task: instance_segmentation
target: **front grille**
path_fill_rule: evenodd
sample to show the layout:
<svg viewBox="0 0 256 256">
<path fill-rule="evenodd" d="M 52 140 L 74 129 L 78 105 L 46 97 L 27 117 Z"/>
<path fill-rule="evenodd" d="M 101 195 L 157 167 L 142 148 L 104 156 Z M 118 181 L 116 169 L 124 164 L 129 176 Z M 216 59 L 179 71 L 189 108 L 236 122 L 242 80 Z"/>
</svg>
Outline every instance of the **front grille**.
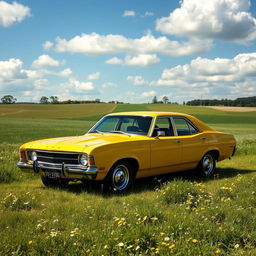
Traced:
<svg viewBox="0 0 256 256">
<path fill-rule="evenodd" d="M 43 151 L 36 151 L 37 155 L 37 159 L 39 162 L 52 163 L 63 164 L 61 163 L 72 164 L 79 164 L 78 159 L 80 154 L 76 153 L 55 152 Z"/>
</svg>

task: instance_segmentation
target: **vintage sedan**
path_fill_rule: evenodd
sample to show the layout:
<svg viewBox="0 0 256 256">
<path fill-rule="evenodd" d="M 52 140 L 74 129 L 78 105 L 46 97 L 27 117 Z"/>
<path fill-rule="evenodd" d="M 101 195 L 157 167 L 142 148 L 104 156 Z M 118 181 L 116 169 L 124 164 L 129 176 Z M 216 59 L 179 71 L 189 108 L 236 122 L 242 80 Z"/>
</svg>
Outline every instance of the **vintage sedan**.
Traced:
<svg viewBox="0 0 256 256">
<path fill-rule="evenodd" d="M 168 112 L 122 112 L 107 115 L 94 125 L 85 135 L 73 137 L 64 137 L 40 140 L 26 143 L 19 148 L 20 160 L 17 164 L 20 169 L 25 172 L 33 172 L 39 174 L 44 185 L 49 186 L 66 185 L 71 181 L 78 181 L 97 180 L 102 182 L 106 188 L 119 192 L 124 192 L 130 187 L 134 179 L 187 170 L 195 170 L 198 175 L 205 177 L 213 175 L 217 161 L 232 157 L 236 149 L 236 142 L 233 135 L 216 131 L 193 116 L 185 114 Z"/>
</svg>

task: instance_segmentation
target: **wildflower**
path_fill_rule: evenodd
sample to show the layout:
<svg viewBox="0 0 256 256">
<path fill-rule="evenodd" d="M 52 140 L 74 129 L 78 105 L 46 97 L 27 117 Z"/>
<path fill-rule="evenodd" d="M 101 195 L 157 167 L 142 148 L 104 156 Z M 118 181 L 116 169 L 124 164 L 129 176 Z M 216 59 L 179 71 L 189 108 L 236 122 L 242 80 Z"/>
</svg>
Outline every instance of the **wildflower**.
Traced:
<svg viewBox="0 0 256 256">
<path fill-rule="evenodd" d="M 169 249 L 173 249 L 175 246 L 176 245 L 173 244 L 169 245 Z"/>
<path fill-rule="evenodd" d="M 125 243 L 121 242 L 116 246 L 123 247 L 125 245 L 123 244 Z"/>
<path fill-rule="evenodd" d="M 165 237 L 164 240 L 165 241 L 169 241 L 171 239 L 169 237 Z"/>
<path fill-rule="evenodd" d="M 151 217 L 152 222 L 153 221 L 157 221 L 159 219 L 156 217 Z"/>
<path fill-rule="evenodd" d="M 220 249 L 216 249 L 215 252 L 215 254 L 220 254 L 221 252 L 221 250 Z"/>
<path fill-rule="evenodd" d="M 104 249 L 107 249 L 108 247 L 108 245 L 106 245 L 105 244 Z"/>
<path fill-rule="evenodd" d="M 235 244 L 234 248 L 237 249 L 239 248 L 239 244 Z"/>
<path fill-rule="evenodd" d="M 166 242 L 162 242 L 161 245 L 166 246 L 168 244 Z"/>
<path fill-rule="evenodd" d="M 34 242 L 31 240 L 27 243 L 30 245 Z"/>
<path fill-rule="evenodd" d="M 166 234 L 164 232 L 160 232 L 160 236 L 164 236 Z"/>
<path fill-rule="evenodd" d="M 139 244 L 135 249 L 136 251 L 140 249 L 140 248 Z"/>
<path fill-rule="evenodd" d="M 192 239 L 192 243 L 197 243 L 199 241 L 196 239 Z"/>
</svg>

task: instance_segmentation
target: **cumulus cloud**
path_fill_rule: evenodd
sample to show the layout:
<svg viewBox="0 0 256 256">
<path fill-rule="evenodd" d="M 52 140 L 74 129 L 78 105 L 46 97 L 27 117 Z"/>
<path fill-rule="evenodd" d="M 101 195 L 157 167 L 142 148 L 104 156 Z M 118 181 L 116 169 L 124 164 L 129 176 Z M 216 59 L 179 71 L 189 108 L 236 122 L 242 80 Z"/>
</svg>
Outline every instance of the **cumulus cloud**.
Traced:
<svg viewBox="0 0 256 256">
<path fill-rule="evenodd" d="M 256 74 L 256 53 L 246 53 L 242 54 L 239 54 L 232 59 L 219 58 L 213 59 L 202 58 L 200 57 L 192 60 L 190 64 L 180 65 L 174 67 L 168 68 L 163 71 L 160 79 L 156 81 L 151 82 L 151 85 L 169 86 L 176 87 L 206 87 L 211 86 L 215 87 L 222 86 L 232 86 L 242 84 L 246 82 L 253 81 L 255 82 Z"/>
<path fill-rule="evenodd" d="M 148 98 L 156 95 L 156 92 L 152 90 L 152 91 L 143 92 L 140 96 L 142 98 Z"/>
<path fill-rule="evenodd" d="M 123 60 L 119 58 L 115 57 L 112 58 L 105 61 L 106 64 L 113 64 L 111 65 L 118 64 L 123 64 Z"/>
<path fill-rule="evenodd" d="M 154 54 L 159 53 L 172 56 L 182 56 L 186 55 L 203 53 L 207 52 L 211 49 L 212 45 L 211 40 L 206 40 L 192 39 L 189 41 L 184 42 L 174 41 L 169 40 L 167 37 L 163 36 L 159 37 L 154 37 L 150 32 L 140 38 L 134 39 L 127 38 L 121 35 L 100 35 L 96 33 L 90 34 L 82 34 L 81 36 L 77 35 L 69 40 L 60 38 L 56 38 L 55 46 L 55 50 L 58 52 L 81 53 L 84 54 L 111 54 L 122 53 L 135 55 L 138 54 Z"/>
<path fill-rule="evenodd" d="M 67 68 L 63 70 L 56 73 L 57 76 L 65 77 L 69 77 L 73 76 L 73 73 L 71 69 L 69 68 Z"/>
<path fill-rule="evenodd" d="M 120 59 L 121 58 L 114 57 L 106 61 L 105 63 L 114 65 L 115 64 L 130 66 L 138 66 L 142 67 L 151 66 L 159 63 L 160 61 L 156 54 L 141 54 L 134 56 L 129 56 L 131 55 L 126 56 L 124 60 Z"/>
<path fill-rule="evenodd" d="M 63 62 L 58 61 L 54 59 L 48 55 L 42 55 L 40 56 L 39 56 L 37 60 L 33 61 L 33 62 L 31 66 L 34 68 L 40 68 L 53 67 L 57 67 L 63 64 Z"/>
<path fill-rule="evenodd" d="M 7 27 L 11 26 L 12 25 L 16 22 L 22 22 L 25 18 L 30 16 L 30 8 L 21 4 L 14 2 L 11 4 L 7 2 L 3 1 L 0 1 L 0 26 Z"/>
<path fill-rule="evenodd" d="M 124 11 L 122 16 L 125 17 L 134 17 L 136 15 L 135 11 L 131 10 L 126 10 Z"/>
<path fill-rule="evenodd" d="M 12 58 L 6 61 L 0 61 L 0 83 L 12 82 L 17 80 L 22 79 L 28 78 L 26 71 L 22 68 L 23 64 L 23 63 L 20 59 L 16 59 Z"/>
<path fill-rule="evenodd" d="M 89 74 L 87 77 L 88 80 L 98 80 L 100 77 L 100 72 L 96 72 L 96 73 Z"/>
<path fill-rule="evenodd" d="M 134 85 L 137 86 L 141 86 L 149 84 L 147 83 L 149 82 L 145 80 L 141 77 L 143 76 L 136 75 L 138 76 L 129 76 L 127 77 L 127 81 L 128 81 Z"/>
<path fill-rule="evenodd" d="M 78 80 L 71 78 L 70 78 L 68 82 L 65 84 L 68 88 L 73 89 L 77 92 L 81 92 L 94 90 L 94 87 L 92 82 L 82 82 Z"/>
<path fill-rule="evenodd" d="M 53 43 L 49 41 L 46 41 L 43 45 L 43 49 L 46 50 L 46 51 L 51 49 L 53 45 Z"/>
<path fill-rule="evenodd" d="M 256 40 L 256 20 L 249 11 L 250 5 L 250 1 L 246 0 L 213 0 L 209 1 L 201 0 L 183 0 L 180 7 L 171 12 L 169 16 L 160 18 L 156 22 L 156 29 L 165 34 L 171 34 L 179 36 L 194 37 L 204 39 L 215 39 L 236 41 L 241 43 L 245 43 L 251 40 Z"/>
<path fill-rule="evenodd" d="M 146 11 L 144 14 L 145 18 L 147 16 L 154 16 L 154 13 L 152 12 Z"/>
<path fill-rule="evenodd" d="M 107 82 L 103 84 L 102 85 L 103 90 L 104 89 L 111 88 L 116 88 L 119 86 L 116 84 L 111 82 Z"/>
</svg>

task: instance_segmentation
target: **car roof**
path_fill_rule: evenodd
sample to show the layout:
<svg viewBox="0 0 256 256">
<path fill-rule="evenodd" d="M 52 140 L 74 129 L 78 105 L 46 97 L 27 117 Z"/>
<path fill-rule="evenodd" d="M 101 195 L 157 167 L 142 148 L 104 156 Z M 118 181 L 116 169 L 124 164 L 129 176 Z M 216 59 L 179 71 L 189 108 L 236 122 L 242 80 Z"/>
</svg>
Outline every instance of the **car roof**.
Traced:
<svg viewBox="0 0 256 256">
<path fill-rule="evenodd" d="M 160 111 L 162 112 L 152 111 L 132 111 L 130 112 L 117 112 L 109 114 L 107 115 L 133 115 L 150 116 L 154 117 L 159 116 L 167 116 L 171 115 L 182 116 L 191 116 L 183 113 L 172 112 L 168 112 Z"/>
</svg>

